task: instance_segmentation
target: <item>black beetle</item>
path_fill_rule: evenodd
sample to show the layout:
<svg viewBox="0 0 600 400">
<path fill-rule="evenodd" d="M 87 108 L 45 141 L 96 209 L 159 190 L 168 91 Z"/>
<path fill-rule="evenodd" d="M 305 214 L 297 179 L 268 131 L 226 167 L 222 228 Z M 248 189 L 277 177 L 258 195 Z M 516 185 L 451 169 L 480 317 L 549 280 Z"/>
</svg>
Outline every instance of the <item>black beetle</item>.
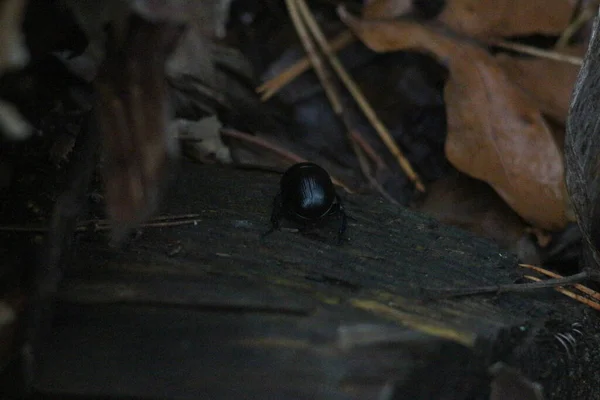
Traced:
<svg viewBox="0 0 600 400">
<path fill-rule="evenodd" d="M 338 232 L 338 243 L 342 242 L 347 223 L 347 218 L 340 199 L 335 190 L 329 175 L 322 167 L 310 162 L 302 162 L 291 166 L 283 175 L 280 182 L 280 192 L 275 196 L 271 218 L 271 229 L 263 235 L 265 236 L 279 228 L 281 218 L 284 217 L 306 227 L 319 224 L 327 217 L 338 214 L 342 217 Z"/>
</svg>

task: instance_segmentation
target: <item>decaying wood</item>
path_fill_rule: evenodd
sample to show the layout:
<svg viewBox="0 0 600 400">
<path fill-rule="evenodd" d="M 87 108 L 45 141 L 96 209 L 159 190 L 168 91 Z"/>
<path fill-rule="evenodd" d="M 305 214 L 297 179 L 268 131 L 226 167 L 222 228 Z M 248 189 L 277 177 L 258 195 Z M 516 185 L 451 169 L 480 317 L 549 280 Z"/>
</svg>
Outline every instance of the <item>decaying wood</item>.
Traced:
<svg viewBox="0 0 600 400">
<path fill-rule="evenodd" d="M 571 202 L 573 208 L 584 239 L 583 244 L 588 256 L 585 261 L 585 266 L 590 270 L 600 271 L 600 174 L 598 174 L 598 165 L 600 158 L 600 130 L 598 124 L 598 118 L 600 107 L 598 100 L 600 92 L 600 37 L 598 33 L 600 26 L 598 16 L 594 22 L 593 33 L 577 81 L 574 88 L 567 123 L 567 133 L 565 139 L 566 178 Z"/>
<path fill-rule="evenodd" d="M 546 399 L 587 399 L 600 397 L 597 371 L 600 323 L 595 312 L 549 289 L 531 293 L 513 293 L 432 301 L 423 297 L 422 287 L 468 287 L 513 282 L 518 275 L 516 260 L 487 241 L 371 197 L 343 195 L 349 216 L 348 243 L 335 245 L 335 223 L 318 232 L 320 239 L 283 229 L 261 240 L 269 225 L 270 206 L 278 185 L 278 174 L 183 164 L 162 212 L 166 215 L 200 214 L 196 224 L 146 229 L 123 250 L 110 249 L 103 233 L 82 232 L 74 263 L 69 268 L 56 298 L 54 324 L 40 349 L 34 387 L 39 398 L 98 396 L 103 398 L 170 399 L 228 398 L 325 399 L 489 399 L 492 380 L 495 393 L 510 392 L 499 386 L 512 376 L 541 384 Z M 518 371 L 499 382 L 488 369 L 499 362 Z"/>
</svg>

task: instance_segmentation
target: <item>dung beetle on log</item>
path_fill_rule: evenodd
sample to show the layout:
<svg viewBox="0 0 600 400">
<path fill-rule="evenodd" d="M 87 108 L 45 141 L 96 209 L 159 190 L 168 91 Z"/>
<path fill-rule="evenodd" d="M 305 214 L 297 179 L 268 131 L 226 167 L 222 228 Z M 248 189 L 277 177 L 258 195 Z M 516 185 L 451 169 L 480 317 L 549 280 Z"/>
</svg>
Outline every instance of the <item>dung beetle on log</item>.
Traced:
<svg viewBox="0 0 600 400">
<path fill-rule="evenodd" d="M 285 218 L 301 225 L 303 229 L 323 223 L 327 219 L 332 216 L 339 215 L 341 220 L 338 230 L 338 244 L 342 243 L 347 224 L 347 218 L 340 199 L 335 190 L 329 174 L 321 167 L 311 162 L 302 162 L 291 166 L 283 175 L 280 182 L 280 189 L 274 200 L 271 218 L 271 229 L 263 235 L 265 236 L 280 228 L 280 219 Z"/>
</svg>

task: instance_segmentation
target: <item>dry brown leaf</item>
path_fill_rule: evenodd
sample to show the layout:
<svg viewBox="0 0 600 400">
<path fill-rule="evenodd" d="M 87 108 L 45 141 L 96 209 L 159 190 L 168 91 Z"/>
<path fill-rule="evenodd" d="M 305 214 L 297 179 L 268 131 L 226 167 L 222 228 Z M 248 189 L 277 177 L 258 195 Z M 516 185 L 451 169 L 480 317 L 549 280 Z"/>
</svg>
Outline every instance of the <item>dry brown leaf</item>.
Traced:
<svg viewBox="0 0 600 400">
<path fill-rule="evenodd" d="M 391 18 L 403 15 L 413 8 L 412 0 L 373 0 L 368 2 L 363 9 L 362 15 L 364 19 L 387 18 Z"/>
<path fill-rule="evenodd" d="M 542 112 L 557 122 L 565 124 L 570 102 L 571 93 L 580 67 L 571 64 L 540 58 L 527 58 L 503 54 L 496 55 L 497 60 L 511 80 L 531 96 L 535 101 Z M 568 55 L 584 56 L 584 48 L 568 49 Z"/>
<path fill-rule="evenodd" d="M 526 1 L 518 0 L 447 0 L 446 5 L 438 20 L 455 31 L 471 36 L 482 39 L 493 37 L 515 36 L 537 34 L 558 35 L 567 27 L 573 14 L 577 0 L 530 0 Z"/>
<path fill-rule="evenodd" d="M 446 84 L 444 94 L 447 108 L 448 134 L 446 145 L 446 156 L 455 167 L 471 176 L 488 182 L 505 201 L 522 217 L 533 225 L 550 230 L 560 229 L 566 226 L 563 158 L 551 132 L 532 99 L 510 81 L 493 57 L 483 49 L 445 36 L 419 24 L 405 21 L 373 22 L 359 21 L 341 9 L 340 16 L 365 44 L 373 50 L 382 52 L 408 49 L 426 51 L 432 54 L 449 68 L 450 76 Z"/>
<path fill-rule="evenodd" d="M 535 103 L 510 81 L 490 55 L 483 50 L 472 47 L 466 47 L 457 53 L 450 69 L 452 77 L 445 87 L 448 121 L 448 137 L 446 143 L 446 156 L 457 168 L 475 177 L 486 181 L 524 218 L 536 226 L 551 230 L 562 229 L 566 224 L 564 186 L 564 168 L 562 156 L 550 130 Z"/>
</svg>

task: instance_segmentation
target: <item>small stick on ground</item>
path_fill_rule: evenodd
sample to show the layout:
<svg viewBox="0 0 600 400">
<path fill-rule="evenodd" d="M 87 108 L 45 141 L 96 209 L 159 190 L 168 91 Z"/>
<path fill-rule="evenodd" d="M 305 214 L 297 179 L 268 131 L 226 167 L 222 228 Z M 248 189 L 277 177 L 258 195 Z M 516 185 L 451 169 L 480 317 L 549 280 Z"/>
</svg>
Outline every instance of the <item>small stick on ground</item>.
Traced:
<svg viewBox="0 0 600 400">
<path fill-rule="evenodd" d="M 553 288 L 577 284 L 590 279 L 596 280 L 600 278 L 600 274 L 586 270 L 570 276 L 546 280 L 533 283 L 515 284 L 506 284 L 485 286 L 469 288 L 439 288 L 441 289 L 427 288 L 423 290 L 433 299 L 441 299 L 466 296 L 482 294 L 497 293 L 495 294 L 510 292 L 525 292 L 547 288 Z"/>
<path fill-rule="evenodd" d="M 553 289 L 573 299 L 590 307 L 600 311 L 600 303 L 594 301 L 584 296 L 575 293 L 569 290 L 565 289 L 561 287 L 557 287 Z M 539 283 L 542 279 L 532 276 L 526 275 L 525 278 Z M 576 284 L 575 287 L 582 286 L 583 285 Z"/>
<path fill-rule="evenodd" d="M 260 137 L 236 130 L 227 128 L 222 128 L 220 131 L 223 135 L 257 145 L 267 149 L 295 163 L 304 162 L 307 160 L 299 156 Z M 349 187 L 338 179 L 332 176 L 332 181 L 334 184 L 343 188 L 349 193 L 355 193 Z"/>
<path fill-rule="evenodd" d="M 520 267 L 531 269 L 542 274 L 556 279 L 562 278 L 564 277 L 551 271 L 533 265 L 525 264 L 519 264 Z M 596 300 L 600 301 L 600 293 L 585 286 L 580 284 L 575 284 L 573 287 Z"/>
<path fill-rule="evenodd" d="M 294 64 L 276 76 L 256 88 L 256 93 L 262 93 L 261 98 L 262 101 L 266 101 L 275 95 L 284 87 L 303 73 L 309 70 L 311 66 L 309 59 L 305 57 Z M 355 38 L 350 31 L 346 30 L 331 40 L 330 47 L 336 52 L 344 48 L 354 41 Z"/>
<path fill-rule="evenodd" d="M 181 215 L 168 215 L 156 217 L 145 223 L 140 224 L 139 227 L 142 228 L 165 227 L 176 226 L 195 223 L 200 220 L 203 214 L 185 214 Z M 79 222 L 75 230 L 76 232 L 95 231 L 101 231 L 110 230 L 112 227 L 110 220 L 104 219 L 96 219 L 94 220 L 87 220 Z M 32 233 L 32 234 L 49 232 L 49 228 L 45 226 L 10 225 L 2 225 L 0 228 L 0 232 L 23 233 Z"/>
</svg>

